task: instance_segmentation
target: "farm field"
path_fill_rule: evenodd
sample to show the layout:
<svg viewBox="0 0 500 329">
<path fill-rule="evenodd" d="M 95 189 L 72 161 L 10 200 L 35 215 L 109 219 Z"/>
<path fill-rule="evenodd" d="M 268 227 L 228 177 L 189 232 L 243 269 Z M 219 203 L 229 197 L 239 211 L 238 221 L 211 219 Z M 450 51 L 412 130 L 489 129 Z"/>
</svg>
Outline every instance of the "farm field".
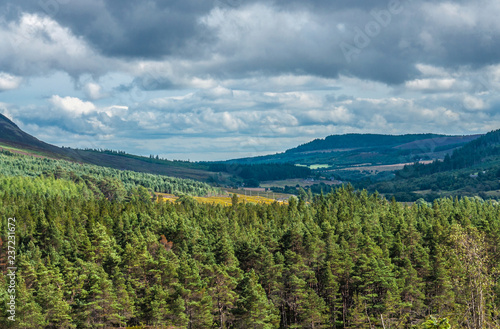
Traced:
<svg viewBox="0 0 500 329">
<path fill-rule="evenodd" d="M 215 204 L 219 204 L 225 206 L 232 206 L 232 193 L 227 195 L 223 195 L 203 197 L 192 197 L 196 200 L 201 203 Z M 276 201 L 277 202 L 283 202 L 281 201 L 277 201 L 274 199 L 261 196 L 252 196 L 241 194 L 237 194 L 239 202 L 252 203 L 256 203 L 271 204 Z M 162 200 L 165 201 L 175 201 L 180 198 L 172 194 L 156 193 L 158 197 L 158 201 Z"/>
<path fill-rule="evenodd" d="M 330 165 L 326 164 L 314 164 L 310 165 L 296 164 L 296 166 L 305 167 L 307 167 L 311 169 L 312 170 L 321 169 L 325 169 L 330 167 Z"/>
<path fill-rule="evenodd" d="M 243 194 L 241 195 L 248 196 L 258 196 L 266 198 L 275 200 L 284 199 L 288 199 L 290 196 L 290 194 L 273 192 L 271 191 L 258 191 L 251 189 L 243 189 L 245 190 L 237 189 L 233 189 L 227 188 L 223 190 L 227 191 L 231 196 L 234 192 L 238 195 Z"/>
<path fill-rule="evenodd" d="M 412 165 L 415 163 L 397 163 L 399 164 L 381 165 L 360 166 L 356 166 L 344 168 L 341 170 L 362 171 L 369 171 L 374 172 L 391 171 L 400 170 L 404 168 L 405 165 Z M 434 161 L 432 160 L 424 160 L 426 161 L 421 161 L 418 163 L 425 164 L 431 163 Z"/>
<path fill-rule="evenodd" d="M 323 180 L 313 180 L 315 181 L 300 179 L 289 179 L 285 180 L 267 181 L 261 182 L 260 186 L 265 188 L 276 187 L 295 186 L 299 185 L 301 187 L 311 186 L 311 185 L 323 183 L 327 185 L 339 185 L 339 181 Z"/>
</svg>

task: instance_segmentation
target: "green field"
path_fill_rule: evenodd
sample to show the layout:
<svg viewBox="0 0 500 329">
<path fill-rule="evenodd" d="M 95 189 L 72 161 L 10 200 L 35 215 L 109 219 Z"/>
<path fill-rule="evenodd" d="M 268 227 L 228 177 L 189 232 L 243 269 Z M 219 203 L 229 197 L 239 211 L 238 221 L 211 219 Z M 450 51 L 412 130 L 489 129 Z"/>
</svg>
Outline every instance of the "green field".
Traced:
<svg viewBox="0 0 500 329">
<path fill-rule="evenodd" d="M 316 164 L 310 165 L 296 164 L 296 166 L 305 167 L 306 167 L 312 170 L 321 169 L 325 169 L 330 167 L 330 165 L 326 164 Z"/>
</svg>

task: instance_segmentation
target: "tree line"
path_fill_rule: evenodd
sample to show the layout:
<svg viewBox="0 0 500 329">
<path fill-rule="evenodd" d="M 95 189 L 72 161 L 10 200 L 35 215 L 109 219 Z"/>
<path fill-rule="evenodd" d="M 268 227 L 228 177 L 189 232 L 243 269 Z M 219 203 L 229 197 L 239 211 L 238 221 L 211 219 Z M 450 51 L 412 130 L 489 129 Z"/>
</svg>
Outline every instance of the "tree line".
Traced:
<svg viewBox="0 0 500 329">
<path fill-rule="evenodd" d="M 208 170 L 214 172 L 225 172 L 238 177 L 241 177 L 248 185 L 259 186 L 259 182 L 263 181 L 278 180 L 282 180 L 296 178 L 308 178 L 311 174 L 311 169 L 307 167 L 296 166 L 288 163 L 283 164 L 279 163 L 253 164 L 244 164 L 225 162 L 208 162 Z"/>
<path fill-rule="evenodd" d="M 467 168 L 480 164 L 489 157 L 500 155 L 500 130 L 496 130 L 490 132 L 485 135 L 466 144 L 462 147 L 454 151 L 451 155 L 447 154 L 442 161 L 436 160 L 429 164 L 416 163 L 412 165 L 407 165 L 401 170 L 396 172 L 396 178 L 402 179 L 420 177 L 436 173 Z"/>
<path fill-rule="evenodd" d="M 58 160 L 19 155 L 8 151 L 2 151 L 0 154 L 0 173 L 7 176 L 26 176 L 33 177 L 46 176 L 44 177 L 52 176 L 58 179 L 72 180 L 76 182 L 84 181 L 93 192 L 98 193 L 109 194 L 119 198 L 123 197 L 130 190 L 139 186 L 144 187 L 152 192 L 156 192 L 178 194 L 188 194 L 198 196 L 204 196 L 210 194 L 218 194 L 219 190 L 205 183 L 193 180 L 176 178 L 160 175 L 116 169 L 62 160 Z"/>
</svg>

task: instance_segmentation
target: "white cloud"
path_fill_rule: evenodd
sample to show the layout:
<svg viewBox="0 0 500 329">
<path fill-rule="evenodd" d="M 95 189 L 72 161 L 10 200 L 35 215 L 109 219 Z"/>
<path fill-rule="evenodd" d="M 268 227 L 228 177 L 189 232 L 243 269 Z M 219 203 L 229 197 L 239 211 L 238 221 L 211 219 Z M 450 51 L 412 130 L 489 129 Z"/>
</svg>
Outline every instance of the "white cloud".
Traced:
<svg viewBox="0 0 500 329">
<path fill-rule="evenodd" d="M 83 87 L 83 89 L 87 97 L 92 100 L 96 100 L 101 99 L 107 97 L 107 95 L 106 94 L 102 92 L 102 87 L 98 84 L 90 82 Z"/>
<path fill-rule="evenodd" d="M 4 72 L 0 72 L 0 91 L 4 91 L 8 90 L 17 89 L 20 85 L 23 79 L 20 77 L 14 76 L 10 74 Z"/>
<path fill-rule="evenodd" d="M 481 99 L 470 95 L 465 95 L 463 99 L 464 106 L 466 109 L 475 110 L 482 110 L 486 108 L 487 107 L 485 102 Z"/>
<path fill-rule="evenodd" d="M 478 17 L 477 8 L 482 6 L 475 4 L 473 7 L 468 4 L 461 4 L 449 2 L 436 3 L 428 2 L 422 5 L 422 9 L 428 19 L 441 26 L 462 29 L 468 29 L 472 28 L 476 25 Z"/>
<path fill-rule="evenodd" d="M 96 107 L 92 102 L 85 102 L 75 97 L 61 97 L 57 95 L 53 95 L 49 100 L 52 105 L 57 108 L 73 115 L 78 116 L 83 114 L 87 114 L 98 111 Z"/>
<path fill-rule="evenodd" d="M 309 123 L 320 124 L 343 124 L 349 122 L 354 118 L 353 114 L 344 106 L 335 107 L 330 110 L 319 110 L 315 109 L 313 110 L 309 110 L 305 112 L 304 117 Z"/>
<path fill-rule="evenodd" d="M 416 64 L 416 68 L 425 76 L 438 77 L 447 77 L 450 75 L 449 74 L 444 68 L 426 64 L 418 63 L 420 64 Z"/>
<path fill-rule="evenodd" d="M 424 91 L 444 91 L 449 90 L 453 88 L 456 82 L 456 80 L 452 78 L 447 78 L 443 79 L 417 79 L 405 82 L 405 86 L 411 90 Z"/>
<path fill-rule="evenodd" d="M 17 21 L 4 25 L 0 25 L 0 66 L 8 69 L 9 72 L 14 72 L 21 75 L 38 75 L 57 70 L 65 71 L 74 76 L 88 71 L 95 73 L 104 72 L 117 65 L 110 64 L 115 61 L 107 59 L 99 55 L 81 38 L 74 35 L 70 29 L 62 26 L 57 22 L 49 17 L 36 14 L 23 13 Z"/>
</svg>

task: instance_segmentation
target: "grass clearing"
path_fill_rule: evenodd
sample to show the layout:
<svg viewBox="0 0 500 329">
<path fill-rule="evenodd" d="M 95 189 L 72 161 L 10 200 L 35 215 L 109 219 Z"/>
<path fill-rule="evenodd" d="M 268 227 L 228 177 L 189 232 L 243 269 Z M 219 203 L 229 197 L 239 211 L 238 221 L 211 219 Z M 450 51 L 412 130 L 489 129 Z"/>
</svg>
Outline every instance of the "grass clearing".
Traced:
<svg viewBox="0 0 500 329">
<path fill-rule="evenodd" d="M 269 181 L 261 182 L 260 186 L 265 188 L 276 187 L 280 187 L 282 188 L 286 186 L 294 186 L 294 187 L 298 185 L 301 187 L 311 186 L 311 185 L 323 183 L 330 186 L 339 184 L 335 181 L 327 180 L 316 180 L 292 179 L 289 179 L 285 180 Z"/>
<path fill-rule="evenodd" d="M 308 167 L 312 170 L 321 169 L 325 169 L 330 167 L 330 165 L 326 164 L 313 164 L 315 165 L 311 165 Z"/>
<path fill-rule="evenodd" d="M 309 165 L 299 164 L 295 164 L 295 166 L 302 167 L 306 167 L 312 170 L 321 169 L 325 169 L 330 167 L 330 165 L 326 164 L 317 164 Z"/>
</svg>

